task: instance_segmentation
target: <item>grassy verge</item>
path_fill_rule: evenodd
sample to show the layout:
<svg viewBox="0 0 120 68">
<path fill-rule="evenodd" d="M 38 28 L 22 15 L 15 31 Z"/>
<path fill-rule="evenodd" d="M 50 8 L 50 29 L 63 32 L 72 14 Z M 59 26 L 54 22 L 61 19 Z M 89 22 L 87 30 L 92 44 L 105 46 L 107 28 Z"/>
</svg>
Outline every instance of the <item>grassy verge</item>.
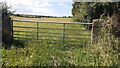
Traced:
<svg viewBox="0 0 120 68">
<path fill-rule="evenodd" d="M 117 46 L 119 42 L 112 37 L 109 41 L 115 40 L 111 43 L 105 42 L 105 40 L 101 40 L 100 43 L 95 44 L 91 45 L 83 46 L 67 46 L 55 44 L 44 43 L 37 45 L 33 42 L 35 41 L 29 41 L 32 43 L 26 43 L 21 45 L 24 45 L 24 48 L 23 46 L 19 46 L 19 47 L 14 45 L 9 49 L 7 50 L 3 48 L 2 51 L 2 60 L 3 60 L 2 64 L 5 66 L 118 66 L 119 62 L 118 57 L 118 53 L 116 48 L 111 47 L 112 45 Z M 19 42 L 15 44 L 17 45 L 22 43 Z"/>
<path fill-rule="evenodd" d="M 75 66 L 80 65 L 84 65 L 85 61 L 84 63 L 85 60 L 83 59 L 87 57 L 84 57 L 86 53 L 85 51 L 85 47 L 82 48 L 81 46 L 65 46 L 59 45 L 49 44 L 45 44 L 44 42 L 44 44 L 36 46 L 35 44 L 29 44 L 25 47 L 24 48 L 20 48 L 13 46 L 12 46 L 10 50 L 7 50 L 3 49 L 3 62 L 4 66 L 48 66 L 46 65 L 53 66 L 66 66 L 71 65 Z"/>
</svg>

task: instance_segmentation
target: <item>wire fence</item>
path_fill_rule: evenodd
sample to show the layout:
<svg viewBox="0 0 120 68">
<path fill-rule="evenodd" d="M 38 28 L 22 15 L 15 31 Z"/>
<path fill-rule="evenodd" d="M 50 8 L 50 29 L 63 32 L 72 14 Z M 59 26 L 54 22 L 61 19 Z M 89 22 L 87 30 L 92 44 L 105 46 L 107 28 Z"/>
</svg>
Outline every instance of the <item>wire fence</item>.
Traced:
<svg viewBox="0 0 120 68">
<path fill-rule="evenodd" d="M 22 40 L 24 39 L 30 42 L 32 40 L 36 42 L 37 44 L 37 45 L 41 43 L 55 44 L 68 45 L 81 45 L 91 43 L 92 37 L 92 30 L 87 29 L 85 26 L 88 25 L 92 25 L 92 23 L 88 23 L 74 22 L 58 22 L 46 21 L 42 21 L 26 20 L 21 20 L 17 19 L 15 20 L 16 19 L 12 20 L 13 24 L 13 38 L 16 39 L 22 39 Z"/>
</svg>

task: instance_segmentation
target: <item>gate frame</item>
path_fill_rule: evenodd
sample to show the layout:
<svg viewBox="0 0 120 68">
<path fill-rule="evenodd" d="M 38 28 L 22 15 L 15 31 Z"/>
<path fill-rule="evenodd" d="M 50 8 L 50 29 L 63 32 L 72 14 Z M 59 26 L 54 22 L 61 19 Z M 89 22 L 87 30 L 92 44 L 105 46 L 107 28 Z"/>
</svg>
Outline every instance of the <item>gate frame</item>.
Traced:
<svg viewBox="0 0 120 68">
<path fill-rule="evenodd" d="M 60 30 L 63 30 L 63 34 L 62 32 L 63 36 L 62 35 L 63 39 L 62 41 L 64 44 L 64 40 L 65 36 L 64 38 L 65 34 L 65 29 L 66 31 L 65 26 L 67 24 L 75 24 L 88 25 L 92 25 L 91 34 L 90 32 L 91 38 L 90 37 L 91 41 L 91 45 L 93 41 L 93 23 L 89 23 L 77 22 L 62 22 L 48 21 L 44 21 L 30 20 L 24 20 L 16 19 L 12 19 L 12 30 L 13 28 L 14 27 L 19 27 L 21 26 L 13 26 L 13 22 L 15 21 L 16 22 L 27 22 L 36 23 L 36 27 L 21 27 L 23 28 L 32 28 L 36 29 L 37 34 L 36 32 L 37 35 L 36 36 L 37 43 L 35 44 L 38 44 L 38 39 L 39 41 L 38 34 L 39 34 L 38 30 L 42 28 L 39 28 L 39 25 L 37 24 L 42 23 L 48 23 L 59 24 L 63 24 L 63 28 L 61 29 L 60 27 Z M 50 29 L 55 29 L 53 28 L 52 28 Z M 14 33 L 11 34 L 14 35 Z M 43 27 L 42 29 L 44 29 Z M 12 32 L 14 32 L 13 30 Z M 49 29 L 49 28 L 48 27 L 48 29 Z M 58 29 L 59 29 L 59 28 L 58 27 Z M 29 31 L 28 30 L 28 32 L 29 32 Z M 13 37 L 14 37 L 14 36 L 13 35 Z"/>
</svg>

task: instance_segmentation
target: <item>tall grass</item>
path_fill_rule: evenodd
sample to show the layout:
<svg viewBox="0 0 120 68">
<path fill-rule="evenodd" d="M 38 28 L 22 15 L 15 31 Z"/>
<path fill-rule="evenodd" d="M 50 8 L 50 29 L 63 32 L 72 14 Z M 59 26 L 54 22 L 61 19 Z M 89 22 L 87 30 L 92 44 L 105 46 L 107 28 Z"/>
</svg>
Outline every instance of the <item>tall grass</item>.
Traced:
<svg viewBox="0 0 120 68">
<path fill-rule="evenodd" d="M 118 53 L 117 48 L 113 47 L 110 46 L 114 45 L 118 45 L 119 41 L 117 39 L 116 41 L 114 37 L 111 37 L 109 41 L 110 43 L 109 43 L 104 40 L 99 41 L 102 43 L 98 43 L 93 45 L 88 45 L 87 47 L 79 46 L 67 46 L 52 44 L 44 43 L 36 46 L 36 44 L 34 44 L 34 40 L 32 44 L 28 42 L 26 46 L 24 43 L 25 47 L 19 47 L 19 48 L 14 45 L 12 46 L 10 50 L 7 50 L 3 48 L 2 53 L 3 51 L 3 58 L 2 56 L 4 66 L 117 66 L 119 62 L 118 57 Z M 113 41 L 114 39 L 114 42 L 110 42 Z"/>
</svg>

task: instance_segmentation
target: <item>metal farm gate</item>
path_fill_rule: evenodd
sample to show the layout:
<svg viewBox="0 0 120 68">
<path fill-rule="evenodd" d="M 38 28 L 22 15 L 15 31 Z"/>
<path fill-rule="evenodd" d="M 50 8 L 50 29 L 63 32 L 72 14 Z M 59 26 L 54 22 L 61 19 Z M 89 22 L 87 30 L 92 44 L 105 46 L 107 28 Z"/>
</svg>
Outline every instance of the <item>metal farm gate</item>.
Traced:
<svg viewBox="0 0 120 68">
<path fill-rule="evenodd" d="M 13 35 L 14 39 L 18 39 L 25 40 L 32 43 L 35 42 L 38 44 L 44 43 L 51 44 L 55 44 L 70 45 L 81 45 L 85 44 L 84 45 L 88 43 L 91 43 L 92 38 L 91 34 L 92 36 L 92 31 L 84 27 L 87 25 L 92 25 L 92 23 L 88 23 L 72 22 L 55 22 L 45 21 L 41 21 L 25 20 L 19 20 L 15 19 L 17 20 L 13 20 Z"/>
</svg>

